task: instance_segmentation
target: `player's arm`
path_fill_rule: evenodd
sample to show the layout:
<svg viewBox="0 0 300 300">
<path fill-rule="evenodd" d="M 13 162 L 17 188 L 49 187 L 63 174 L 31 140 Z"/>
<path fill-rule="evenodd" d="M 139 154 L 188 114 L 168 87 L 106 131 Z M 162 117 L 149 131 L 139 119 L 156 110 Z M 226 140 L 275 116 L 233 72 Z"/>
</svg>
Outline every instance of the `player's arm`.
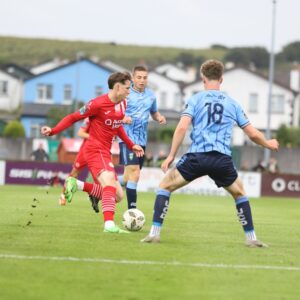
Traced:
<svg viewBox="0 0 300 300">
<path fill-rule="evenodd" d="M 121 125 L 118 129 L 117 134 L 124 142 L 130 150 L 133 150 L 137 156 L 138 157 L 140 157 L 144 155 L 144 151 L 142 147 L 138 145 L 135 145 L 130 139 L 126 133 L 123 127 Z"/>
<path fill-rule="evenodd" d="M 46 136 L 50 136 L 55 135 L 63 131 L 73 125 L 73 124 L 79 120 L 83 119 L 85 116 L 80 115 L 80 113 L 79 112 L 75 112 L 73 113 L 68 115 L 61 120 L 56 126 L 52 128 L 48 126 L 43 126 L 41 129 L 41 133 Z"/>
<path fill-rule="evenodd" d="M 243 130 L 248 137 L 255 143 L 263 147 L 268 148 L 268 149 L 277 151 L 279 147 L 279 144 L 277 140 L 276 139 L 272 139 L 268 140 L 266 138 L 262 132 L 258 130 L 250 124 L 243 128 Z"/>
<path fill-rule="evenodd" d="M 158 122 L 160 123 L 158 124 L 166 124 L 166 120 L 165 116 L 161 115 L 160 112 L 156 111 L 157 112 L 151 113 L 151 115 L 152 119 Z"/>
<path fill-rule="evenodd" d="M 42 135 L 46 136 L 50 136 L 55 135 L 59 133 L 73 125 L 76 122 L 83 119 L 93 115 L 96 114 L 97 110 L 97 106 L 96 105 L 92 106 L 92 101 L 90 101 L 90 102 L 80 109 L 80 110 L 70 114 L 63 118 L 56 126 L 52 128 L 48 126 L 42 126 L 41 131 Z"/>
<path fill-rule="evenodd" d="M 192 117 L 188 115 L 183 115 L 180 120 L 177 126 L 173 135 L 172 143 L 170 152 L 168 156 L 164 162 L 163 162 L 161 167 L 164 172 L 166 172 L 170 165 L 174 160 L 176 155 L 179 148 L 182 143 L 186 133 L 192 121 Z"/>
</svg>

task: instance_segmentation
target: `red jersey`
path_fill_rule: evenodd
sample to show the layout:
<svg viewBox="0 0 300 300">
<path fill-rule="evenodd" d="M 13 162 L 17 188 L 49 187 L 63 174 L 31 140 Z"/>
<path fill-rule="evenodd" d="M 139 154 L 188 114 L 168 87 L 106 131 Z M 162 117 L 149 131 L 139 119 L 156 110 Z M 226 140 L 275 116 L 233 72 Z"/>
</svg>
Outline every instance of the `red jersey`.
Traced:
<svg viewBox="0 0 300 300">
<path fill-rule="evenodd" d="M 89 138 L 86 142 L 86 145 L 92 146 L 99 149 L 110 151 L 113 137 L 117 134 L 131 150 L 134 145 L 134 143 L 129 139 L 122 126 L 122 121 L 125 115 L 126 101 L 124 100 L 118 103 L 114 103 L 109 98 L 107 93 L 90 101 L 78 111 L 71 114 L 62 119 L 51 131 L 51 135 L 54 135 L 64 130 L 69 127 L 74 123 L 85 118 L 89 118 L 90 122 L 89 133 Z"/>
</svg>

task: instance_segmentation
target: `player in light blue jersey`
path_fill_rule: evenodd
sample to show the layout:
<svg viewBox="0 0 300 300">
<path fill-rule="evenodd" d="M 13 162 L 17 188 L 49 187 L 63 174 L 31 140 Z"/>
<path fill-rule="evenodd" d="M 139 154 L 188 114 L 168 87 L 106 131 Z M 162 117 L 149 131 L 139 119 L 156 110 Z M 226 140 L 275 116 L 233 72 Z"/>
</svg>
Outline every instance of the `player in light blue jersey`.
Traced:
<svg viewBox="0 0 300 300">
<path fill-rule="evenodd" d="M 239 104 L 220 90 L 224 68 L 222 63 L 216 60 L 207 60 L 201 67 L 201 74 L 204 85 L 205 91 L 200 92 L 189 99 L 185 109 L 174 133 L 171 149 L 167 159 L 163 162 L 162 168 L 165 173 L 175 158 L 178 149 L 181 144 L 190 125 L 193 127 L 191 134 L 192 143 L 187 153 L 180 159 L 175 168 L 171 169 L 165 176 L 161 182 L 157 194 L 154 207 L 153 223 L 149 235 L 145 237 L 142 241 L 151 243 L 160 241 L 160 233 L 163 222 L 168 210 L 170 196 L 172 192 L 199 177 L 207 175 L 214 180 L 217 186 L 225 188 L 234 198 L 238 217 L 244 231 L 246 238 L 246 245 L 250 247 L 265 247 L 266 245 L 257 239 L 254 229 L 250 205 L 241 180 L 238 175 L 232 161 L 230 149 L 230 144 L 233 127 L 236 123 L 252 141 L 259 145 L 272 150 L 278 150 L 279 144 L 276 139 L 267 140 L 262 133 L 253 127 Z"/>
<path fill-rule="evenodd" d="M 161 124 L 166 124 L 166 120 L 164 116 L 160 114 L 157 108 L 157 104 L 156 97 L 152 91 L 147 88 L 148 72 L 147 68 L 143 66 L 135 66 L 133 70 L 131 91 L 127 99 L 127 106 L 124 119 L 123 120 L 125 130 L 129 138 L 137 144 L 142 146 L 145 151 L 147 140 L 147 131 L 150 114 L 153 119 Z M 124 185 L 126 185 L 126 191 L 128 206 L 128 208 L 136 208 L 137 197 L 137 193 L 136 191 L 141 169 L 143 165 L 144 158 L 136 156 L 133 151 L 129 150 L 124 143 L 120 143 L 120 164 L 123 164 L 125 167 L 123 176 L 119 177 L 120 182 Z"/>
</svg>

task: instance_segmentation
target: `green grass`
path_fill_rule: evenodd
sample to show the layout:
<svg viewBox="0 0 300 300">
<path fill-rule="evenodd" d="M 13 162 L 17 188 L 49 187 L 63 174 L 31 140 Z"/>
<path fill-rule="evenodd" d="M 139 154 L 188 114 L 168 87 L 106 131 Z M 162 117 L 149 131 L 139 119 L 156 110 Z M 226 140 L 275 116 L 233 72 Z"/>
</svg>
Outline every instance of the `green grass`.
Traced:
<svg viewBox="0 0 300 300">
<path fill-rule="evenodd" d="M 271 299 L 300 299 L 299 283 L 300 279 L 300 220 L 299 216 L 300 201 L 295 199 L 281 199 L 263 198 L 251 200 L 257 236 L 271 246 L 266 249 L 249 249 L 244 246 L 244 236 L 236 218 L 234 205 L 231 198 L 190 196 L 176 194 L 172 196 L 170 208 L 162 233 L 162 244 L 143 244 L 138 241 L 148 233 L 153 207 L 154 193 L 139 193 L 139 208 L 146 214 L 147 222 L 142 231 L 125 235 L 104 234 L 102 216 L 93 212 L 85 194 L 78 192 L 71 204 L 61 208 L 57 203 L 59 189 L 50 189 L 48 193 L 42 187 L 22 186 L 1 186 L 0 191 L 0 299 L 126 299 L 130 300 L 139 299 Z M 126 208 L 125 201 L 117 207 L 116 221 L 120 224 L 121 214 Z M 260 269 L 254 266 L 296 267 L 296 270 L 282 269 Z M 81 259 L 77 261 L 57 259 L 71 257 Z M 15 255 L 19 258 L 4 258 L 3 254 Z M 242 264 L 246 268 L 236 268 Z M 133 263 L 134 261 L 151 263 Z M 223 268 L 217 264 L 224 264 Z"/>
<path fill-rule="evenodd" d="M 65 59 L 75 60 L 77 52 L 82 51 L 86 57 L 97 56 L 103 60 L 110 60 L 130 69 L 135 65 L 143 61 L 150 66 L 154 66 L 166 62 L 178 62 L 177 57 L 182 53 L 187 53 L 196 57 L 200 57 L 222 59 L 227 51 L 223 49 L 188 49 L 169 47 L 140 46 L 109 43 L 103 43 L 80 41 L 57 40 L 49 39 L 25 38 L 0 36 L 0 64 L 9 63 L 13 62 L 25 66 L 35 65 L 57 57 Z"/>
</svg>

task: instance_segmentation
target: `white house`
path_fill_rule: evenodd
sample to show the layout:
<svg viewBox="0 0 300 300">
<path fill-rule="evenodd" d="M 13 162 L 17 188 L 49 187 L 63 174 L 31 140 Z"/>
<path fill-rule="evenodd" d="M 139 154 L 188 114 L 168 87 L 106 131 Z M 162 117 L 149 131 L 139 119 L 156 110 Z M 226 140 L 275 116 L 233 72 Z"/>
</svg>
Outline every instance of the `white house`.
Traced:
<svg viewBox="0 0 300 300">
<path fill-rule="evenodd" d="M 12 112 L 19 107 L 21 102 L 23 90 L 23 83 L 21 79 L 14 76 L 5 70 L 0 69 L 0 110 L 3 111 Z"/>
<path fill-rule="evenodd" d="M 224 78 L 221 88 L 227 94 L 240 103 L 248 117 L 255 127 L 265 132 L 267 125 L 268 100 L 269 88 L 269 80 L 258 73 L 242 68 L 234 68 L 229 70 L 225 71 L 223 78 Z M 272 90 L 273 97 L 272 98 L 270 127 L 271 131 L 275 131 L 283 124 L 297 126 L 299 123 L 299 103 L 296 92 L 287 86 L 274 82 Z M 185 86 L 184 91 L 184 99 L 186 100 L 199 91 L 203 90 L 203 82 L 199 81 Z M 234 130 L 233 139 L 233 145 L 241 145 L 245 143 L 247 139 L 241 130 L 237 126 Z"/>
<path fill-rule="evenodd" d="M 176 81 L 181 81 L 186 83 L 190 83 L 194 81 L 196 77 L 196 71 L 195 67 L 190 67 L 186 69 L 184 69 L 172 64 L 164 64 L 155 68 L 155 71 L 167 77 Z"/>
<path fill-rule="evenodd" d="M 150 71 L 148 78 L 148 84 L 149 88 L 153 90 L 156 95 L 159 109 L 170 110 L 181 111 L 183 107 L 183 103 L 182 94 L 179 83 L 165 76 L 154 71 Z"/>
</svg>

